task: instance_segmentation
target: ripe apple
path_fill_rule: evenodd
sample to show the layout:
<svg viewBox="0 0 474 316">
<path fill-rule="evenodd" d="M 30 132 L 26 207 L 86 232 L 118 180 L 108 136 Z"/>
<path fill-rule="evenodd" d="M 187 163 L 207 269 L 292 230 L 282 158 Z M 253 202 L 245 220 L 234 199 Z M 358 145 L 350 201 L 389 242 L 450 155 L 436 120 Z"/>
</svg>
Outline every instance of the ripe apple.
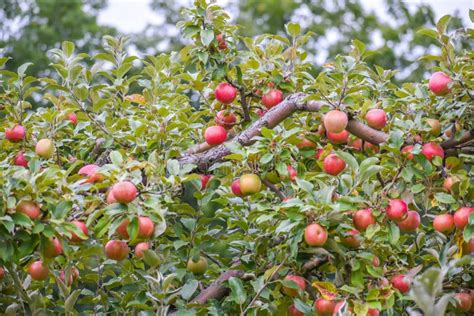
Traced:
<svg viewBox="0 0 474 316">
<path fill-rule="evenodd" d="M 117 240 L 111 240 L 106 243 L 105 248 L 105 255 L 106 253 L 107 258 L 112 259 L 117 261 L 121 261 L 128 257 L 129 249 L 127 243 L 123 241 Z"/>
<path fill-rule="evenodd" d="M 306 243 L 310 246 L 323 246 L 327 240 L 327 231 L 323 227 L 316 223 L 314 223 L 309 225 L 305 228 L 304 235 L 304 239 Z"/>
<path fill-rule="evenodd" d="M 287 166 L 287 167 L 289 178 L 292 181 L 294 181 L 297 176 L 297 172 L 295 168 L 290 165 Z"/>
<path fill-rule="evenodd" d="M 430 125 L 431 128 L 429 132 L 430 132 L 431 135 L 435 136 L 439 136 L 441 132 L 441 125 L 438 119 L 432 119 L 430 118 L 426 120 L 427 124 Z"/>
<path fill-rule="evenodd" d="M 225 128 L 221 126 L 217 125 L 215 126 L 211 126 L 206 129 L 204 135 L 205 141 L 210 145 L 217 145 L 221 144 L 226 141 L 227 137 L 227 132 Z"/>
<path fill-rule="evenodd" d="M 315 158 L 318 160 L 320 160 L 322 156 L 323 152 L 324 154 L 324 149 L 322 148 L 318 149 L 317 149 L 315 153 Z"/>
<path fill-rule="evenodd" d="M 75 220 L 77 221 L 72 221 L 71 223 L 78 227 L 84 234 L 87 238 L 88 236 L 88 230 L 86 224 L 80 221 Z M 70 240 L 72 242 L 81 242 L 84 240 L 74 233 L 75 232 L 70 231 L 71 235 Z"/>
<path fill-rule="evenodd" d="M 457 311 L 460 312 L 469 312 L 471 309 L 472 302 L 470 293 L 462 292 L 460 293 L 456 293 L 454 296 L 457 301 L 456 308 Z"/>
<path fill-rule="evenodd" d="M 455 227 L 454 218 L 451 214 L 442 214 L 436 216 L 433 221 L 433 227 L 436 231 L 444 233 L 448 233 L 452 231 Z"/>
<path fill-rule="evenodd" d="M 344 170 L 346 165 L 345 161 L 341 158 L 339 157 L 335 154 L 330 154 L 324 159 L 323 164 L 323 168 L 325 172 L 331 175 L 336 176 Z"/>
<path fill-rule="evenodd" d="M 85 182 L 89 183 L 93 183 L 101 181 L 105 178 L 97 171 L 100 167 L 94 164 L 90 164 L 83 166 L 78 172 L 78 174 L 82 176 L 87 176 L 88 178 Z"/>
<path fill-rule="evenodd" d="M 261 190 L 261 181 L 257 174 L 245 174 L 240 177 L 240 191 L 241 191 L 243 195 L 247 195 L 257 193 Z"/>
<path fill-rule="evenodd" d="M 467 242 L 463 243 L 462 249 L 463 255 L 466 255 L 474 253 L 474 237 L 473 237 Z"/>
<path fill-rule="evenodd" d="M 405 156 L 409 160 L 413 160 L 414 156 L 413 153 L 411 153 L 414 147 L 413 145 L 408 145 L 404 147 L 401 150 L 402 155 Z"/>
<path fill-rule="evenodd" d="M 294 275 L 288 275 L 283 279 L 287 281 L 293 281 L 303 292 L 305 289 L 305 285 L 306 287 L 305 280 L 303 277 Z M 289 296 L 290 296 L 294 297 L 298 295 L 298 290 L 296 289 L 284 286 L 283 285 L 282 290 L 283 292 Z"/>
<path fill-rule="evenodd" d="M 294 304 L 288 307 L 288 316 L 304 316 L 304 313 L 298 310 Z"/>
<path fill-rule="evenodd" d="M 138 238 L 144 239 L 149 238 L 153 235 L 154 231 L 154 225 L 153 221 L 149 218 L 148 217 L 140 216 L 138 219 L 139 229 L 138 234 Z"/>
<path fill-rule="evenodd" d="M 429 89 L 436 95 L 444 95 L 448 93 L 450 91 L 449 86 L 452 80 L 451 79 L 448 75 L 442 72 L 434 72 L 429 80 Z"/>
<path fill-rule="evenodd" d="M 323 298 L 319 298 L 315 300 L 314 305 L 314 309 L 317 315 L 325 316 L 329 316 L 333 314 L 336 304 L 337 303 L 331 300 L 327 300 Z"/>
<path fill-rule="evenodd" d="M 237 89 L 228 83 L 221 83 L 216 87 L 215 92 L 215 98 L 220 102 L 224 104 L 228 104 L 232 103 L 235 98 L 237 94 Z"/>
<path fill-rule="evenodd" d="M 127 219 L 126 219 L 117 227 L 116 232 L 121 238 L 125 239 L 129 239 L 129 235 L 127 229 L 128 225 L 130 221 Z"/>
<path fill-rule="evenodd" d="M 316 146 L 316 144 L 308 139 L 303 136 L 305 135 L 302 135 L 298 138 L 301 139 L 301 143 L 300 141 L 296 146 L 300 149 L 307 148 L 315 148 Z"/>
<path fill-rule="evenodd" d="M 327 132 L 327 137 L 330 142 L 334 144 L 342 144 L 347 143 L 349 137 L 349 133 L 347 130 L 343 130 L 343 131 L 339 133 Z"/>
<path fill-rule="evenodd" d="M 133 201 L 136 197 L 138 193 L 138 191 L 136 187 L 132 182 L 128 181 L 122 181 L 117 183 L 113 186 L 111 191 L 116 201 L 120 203 L 127 204 Z"/>
<path fill-rule="evenodd" d="M 438 144 L 430 142 L 430 143 L 423 144 L 421 153 L 430 161 L 436 156 L 438 156 L 442 158 L 444 158 L 444 151 L 442 147 Z"/>
<path fill-rule="evenodd" d="M 212 176 L 210 175 L 200 175 L 201 181 L 201 190 L 204 190 L 206 187 L 208 183 Z"/>
<path fill-rule="evenodd" d="M 48 159 L 52 157 L 54 152 L 54 148 L 53 141 L 49 139 L 41 139 L 41 141 L 40 139 L 36 145 L 35 150 L 35 151 L 37 155 L 43 158 Z"/>
<path fill-rule="evenodd" d="M 373 144 L 369 142 L 364 142 L 364 149 L 366 152 L 373 153 L 378 153 L 380 149 L 379 146 Z"/>
<path fill-rule="evenodd" d="M 218 43 L 218 46 L 220 50 L 224 50 L 228 47 L 223 35 L 220 33 L 216 35 L 216 39 Z"/>
<path fill-rule="evenodd" d="M 341 301 L 337 303 L 336 304 L 334 308 L 333 315 L 334 316 L 338 316 L 343 313 L 342 312 L 345 308 L 345 312 L 344 314 L 353 312 L 347 301 Z"/>
<path fill-rule="evenodd" d="M 374 256 L 372 260 L 372 263 L 374 267 L 379 267 L 380 265 L 380 261 L 378 257 L 376 256 Z"/>
<path fill-rule="evenodd" d="M 48 277 L 49 271 L 49 270 L 48 266 L 43 264 L 43 262 L 39 260 L 32 263 L 29 268 L 28 271 L 32 279 L 37 280 L 39 281 L 44 280 Z"/>
<path fill-rule="evenodd" d="M 421 222 L 420 215 L 415 211 L 408 211 L 405 219 L 397 223 L 401 231 L 406 232 L 411 232 L 416 230 L 419 226 Z"/>
<path fill-rule="evenodd" d="M 28 162 L 22 151 L 18 152 L 14 159 L 14 165 L 19 166 L 25 167 L 25 169 L 28 165 Z"/>
<path fill-rule="evenodd" d="M 409 291 L 411 282 L 408 280 L 407 280 L 406 276 L 402 274 L 399 274 L 392 277 L 391 282 L 392 286 L 397 289 L 402 293 L 405 293 Z"/>
<path fill-rule="evenodd" d="M 366 120 L 368 125 L 373 128 L 378 129 L 382 129 L 385 127 L 387 120 L 386 114 L 384 110 L 380 109 L 372 109 L 367 112 L 367 113 L 365 117 Z"/>
<path fill-rule="evenodd" d="M 66 272 L 63 270 L 61 270 L 59 277 L 62 282 L 68 286 L 71 286 L 74 281 L 79 277 L 79 271 L 76 267 L 72 267 L 69 272 L 69 276 L 67 284 L 66 281 Z"/>
<path fill-rule="evenodd" d="M 60 241 L 55 237 L 49 240 L 48 240 L 44 248 L 44 256 L 47 258 L 53 258 L 58 256 L 63 253 L 63 248 Z"/>
<path fill-rule="evenodd" d="M 346 247 L 353 248 L 359 248 L 361 244 L 360 239 L 360 235 L 359 231 L 355 230 L 351 230 L 346 233 L 348 236 L 341 239 L 341 241 Z"/>
<path fill-rule="evenodd" d="M 363 147 L 363 143 L 361 139 L 360 138 L 356 138 L 349 141 L 349 142 L 348 146 L 355 149 L 361 151 Z"/>
<path fill-rule="evenodd" d="M 231 112 L 225 111 L 227 110 L 222 110 L 217 113 L 217 114 L 215 118 L 215 122 L 216 124 L 225 128 L 228 129 L 232 128 L 235 125 L 236 121 L 236 116 Z"/>
<path fill-rule="evenodd" d="M 369 308 L 368 311 L 367 316 L 379 316 L 380 313 L 378 309 L 373 308 Z"/>
<path fill-rule="evenodd" d="M 262 96 L 262 102 L 264 106 L 268 109 L 269 109 L 279 104 L 283 99 L 283 92 L 278 89 L 272 89 L 267 93 Z"/>
<path fill-rule="evenodd" d="M 231 190 L 233 194 L 237 196 L 241 196 L 243 195 L 240 189 L 240 179 L 236 179 L 232 182 L 231 186 Z"/>
<path fill-rule="evenodd" d="M 19 125 L 16 125 L 12 128 L 7 128 L 5 131 L 5 138 L 11 142 L 18 142 L 24 139 L 26 135 L 26 130 L 23 126 Z"/>
<path fill-rule="evenodd" d="M 355 212 L 353 216 L 353 221 L 355 228 L 359 231 L 363 231 L 368 228 L 367 227 L 376 223 L 376 221 L 372 213 L 372 209 L 363 209 Z"/>
<path fill-rule="evenodd" d="M 148 242 L 139 242 L 135 247 L 135 254 L 138 258 L 142 258 L 145 250 L 149 250 L 149 248 L 150 246 Z"/>
<path fill-rule="evenodd" d="M 0 267 L 0 282 L 4 277 L 5 275 L 5 271 L 3 267 Z"/>
<path fill-rule="evenodd" d="M 23 200 L 16 207 L 16 212 L 22 213 L 26 215 L 31 219 L 33 220 L 38 219 L 41 215 L 41 211 L 39 207 L 35 202 L 31 201 L 27 201 Z"/>
<path fill-rule="evenodd" d="M 107 204 L 110 204 L 117 203 L 117 201 L 114 196 L 111 190 L 107 192 L 106 200 Z"/>
<path fill-rule="evenodd" d="M 406 202 L 400 199 L 391 199 L 388 206 L 387 205 L 386 211 L 387 217 L 392 220 L 397 222 L 401 221 L 405 219 L 408 212 L 408 208 Z"/>
<path fill-rule="evenodd" d="M 258 116 L 261 118 L 262 117 L 266 114 L 267 111 L 259 108 L 255 110 L 255 112 L 257 115 Z"/>
<path fill-rule="evenodd" d="M 453 217 L 455 225 L 458 229 L 463 229 L 468 223 L 469 217 L 472 212 L 474 212 L 474 208 L 468 207 L 462 207 L 456 211 Z"/>
<path fill-rule="evenodd" d="M 330 111 L 324 115 L 324 119 L 323 120 L 324 126 L 327 132 L 334 133 L 340 133 L 344 131 L 348 123 L 348 119 L 347 114 L 341 111 L 337 110 L 332 110 Z"/>
<path fill-rule="evenodd" d="M 71 112 L 69 113 L 68 113 L 66 117 L 68 121 L 69 120 L 73 125 L 75 125 L 77 124 L 77 117 L 76 113 L 72 112 Z"/>
<path fill-rule="evenodd" d="M 443 188 L 447 191 L 451 192 L 452 190 L 453 185 L 458 182 L 459 182 L 459 179 L 457 177 L 453 176 L 449 176 L 444 180 L 443 184 Z"/>
<path fill-rule="evenodd" d="M 206 258 L 202 256 L 200 256 L 198 261 L 193 261 L 193 258 L 189 258 L 188 262 L 187 263 L 187 270 L 192 273 L 195 274 L 201 275 L 205 273 L 208 267 L 208 262 Z"/>
</svg>

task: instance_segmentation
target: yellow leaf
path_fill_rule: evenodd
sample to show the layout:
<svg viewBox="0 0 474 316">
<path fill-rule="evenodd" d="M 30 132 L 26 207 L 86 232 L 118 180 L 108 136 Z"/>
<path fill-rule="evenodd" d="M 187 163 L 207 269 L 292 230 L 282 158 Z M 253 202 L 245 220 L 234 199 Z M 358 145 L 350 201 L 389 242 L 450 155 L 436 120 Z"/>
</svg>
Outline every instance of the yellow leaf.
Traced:
<svg viewBox="0 0 474 316">
<path fill-rule="evenodd" d="M 320 281 L 313 281 L 312 286 L 318 290 L 323 298 L 327 300 L 334 300 L 337 296 L 337 290 L 334 284 L 330 282 Z"/>
<path fill-rule="evenodd" d="M 462 257 L 463 253 L 463 243 L 464 243 L 463 239 L 463 235 L 461 234 L 457 234 L 455 237 L 455 242 L 458 248 L 457 254 L 456 252 L 453 257 L 456 259 L 458 259 Z"/>
<path fill-rule="evenodd" d="M 146 103 L 145 97 L 143 95 L 137 94 L 133 94 L 125 97 L 125 99 L 131 101 L 129 102 L 137 103 L 143 105 Z"/>
</svg>

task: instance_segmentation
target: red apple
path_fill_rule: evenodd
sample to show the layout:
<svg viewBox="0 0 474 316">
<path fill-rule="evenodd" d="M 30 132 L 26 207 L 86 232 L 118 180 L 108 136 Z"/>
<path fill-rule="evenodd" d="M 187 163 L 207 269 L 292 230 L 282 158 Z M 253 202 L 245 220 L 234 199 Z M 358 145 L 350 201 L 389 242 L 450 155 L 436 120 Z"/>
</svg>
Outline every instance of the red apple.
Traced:
<svg viewBox="0 0 474 316">
<path fill-rule="evenodd" d="M 54 152 L 54 145 L 52 140 L 48 139 L 41 139 L 41 141 L 40 139 L 36 145 L 35 150 L 35 151 L 37 155 L 43 158 L 48 159 L 52 157 Z"/>
<path fill-rule="evenodd" d="M 217 114 L 215 118 L 215 122 L 216 124 L 225 128 L 228 129 L 232 128 L 235 125 L 236 121 L 236 116 L 231 112 L 225 111 L 227 110 L 222 110 L 217 113 Z"/>
<path fill-rule="evenodd" d="M 341 131 L 343 132 L 337 133 L 327 132 L 327 137 L 330 142 L 334 144 L 342 144 L 347 143 L 349 136 L 349 132 L 346 130 Z"/>
<path fill-rule="evenodd" d="M 292 281 L 296 283 L 296 284 L 300 289 L 304 291 L 305 289 L 305 279 L 302 277 L 294 275 L 288 275 L 283 279 L 287 281 Z M 298 295 L 298 293 L 297 289 L 292 288 L 284 286 L 283 285 L 282 290 L 283 292 L 288 295 L 294 297 Z"/>
<path fill-rule="evenodd" d="M 7 128 L 5 131 L 5 138 L 11 142 L 18 142 L 24 139 L 26 135 L 26 130 L 23 126 L 19 125 L 16 125 L 12 128 Z"/>
<path fill-rule="evenodd" d="M 259 108 L 258 109 L 257 108 L 255 112 L 260 118 L 263 117 L 266 113 L 268 111 Z"/>
<path fill-rule="evenodd" d="M 352 248 L 359 248 L 361 244 L 360 239 L 360 235 L 359 231 L 355 230 L 351 230 L 346 233 L 348 236 L 345 237 L 341 239 L 341 242 L 346 246 Z"/>
<path fill-rule="evenodd" d="M 210 175 L 200 175 L 201 181 L 201 190 L 204 190 L 206 187 L 208 183 L 212 176 Z"/>
<path fill-rule="evenodd" d="M 430 134 L 434 136 L 439 136 L 441 132 L 441 125 L 438 119 L 432 119 L 430 118 L 426 120 L 427 124 L 430 125 Z"/>
<path fill-rule="evenodd" d="M 351 140 L 348 145 L 350 147 L 360 151 L 363 147 L 363 143 L 361 139 L 357 138 L 352 140 Z"/>
<path fill-rule="evenodd" d="M 448 233 L 452 231 L 455 227 L 454 218 L 451 214 L 442 214 L 436 216 L 433 221 L 433 227 L 436 231 L 444 233 Z"/>
<path fill-rule="evenodd" d="M 26 215 L 31 219 L 33 220 L 37 219 L 41 216 L 41 212 L 40 208 L 35 202 L 31 201 L 27 201 L 23 200 L 16 207 L 16 212 L 22 213 Z"/>
<path fill-rule="evenodd" d="M 369 308 L 368 311 L 367 316 L 379 316 L 380 313 L 378 309 L 373 308 Z"/>
<path fill-rule="evenodd" d="M 372 213 L 372 209 L 363 209 L 355 212 L 353 216 L 353 222 L 356 229 L 360 231 L 364 231 L 367 227 L 376 223 L 376 221 Z"/>
<path fill-rule="evenodd" d="M 69 276 L 67 284 L 66 281 L 66 272 L 63 270 L 61 270 L 59 277 L 61 281 L 67 285 L 67 286 L 71 286 L 74 281 L 79 277 L 79 271 L 76 267 L 72 267 L 69 272 Z"/>
<path fill-rule="evenodd" d="M 28 162 L 22 151 L 18 152 L 14 159 L 14 165 L 19 166 L 25 167 L 25 169 L 28 165 Z"/>
<path fill-rule="evenodd" d="M 459 312 L 469 312 L 471 309 L 472 300 L 471 299 L 471 295 L 468 293 L 462 292 L 460 293 L 456 293 L 454 296 L 457 302 L 456 306 L 456 310 Z"/>
<path fill-rule="evenodd" d="M 48 277 L 49 271 L 49 269 L 47 265 L 43 264 L 43 262 L 41 261 L 34 261 L 30 266 L 28 270 L 28 272 L 30 275 L 32 279 L 37 280 L 39 281 L 44 280 Z"/>
<path fill-rule="evenodd" d="M 149 238 L 153 235 L 154 231 L 154 225 L 153 221 L 149 218 L 148 217 L 140 216 L 138 219 L 139 226 L 138 237 L 142 239 Z"/>
<path fill-rule="evenodd" d="M 341 111 L 337 110 L 332 110 L 327 113 L 324 116 L 323 123 L 324 121 L 324 126 L 327 132 L 334 133 L 340 133 L 344 131 L 348 123 L 348 119 L 347 114 Z"/>
<path fill-rule="evenodd" d="M 407 280 L 406 276 L 402 274 L 399 274 L 392 277 L 391 282 L 392 286 L 397 289 L 402 293 L 405 293 L 409 291 L 411 282 L 408 280 Z"/>
<path fill-rule="evenodd" d="M 324 149 L 322 148 L 318 149 L 317 149 L 315 153 L 315 158 L 318 160 L 320 160 L 323 153 L 324 153 Z"/>
<path fill-rule="evenodd" d="M 364 149 L 366 152 L 373 153 L 378 153 L 380 149 L 379 146 L 378 146 L 366 141 L 365 143 L 364 141 Z"/>
<path fill-rule="evenodd" d="M 68 113 L 66 117 L 68 121 L 69 120 L 73 125 L 75 125 L 77 124 L 77 117 L 76 113 L 72 112 L 71 112 L 69 113 Z"/>
<path fill-rule="evenodd" d="M 58 256 L 63 253 L 63 248 L 60 241 L 55 237 L 49 240 L 48 240 L 44 248 L 44 256 L 47 258 L 53 258 Z"/>
<path fill-rule="evenodd" d="M 365 117 L 366 120 L 368 125 L 373 128 L 378 129 L 382 129 L 385 127 L 387 120 L 386 114 L 384 110 L 380 109 L 372 109 L 367 112 L 367 113 Z"/>
<path fill-rule="evenodd" d="M 243 195 L 247 195 L 257 193 L 261 190 L 261 181 L 258 175 L 254 174 L 245 174 L 241 176 L 239 181 L 240 189 Z"/>
<path fill-rule="evenodd" d="M 210 145 L 217 145 L 221 144 L 226 141 L 227 137 L 227 132 L 225 128 L 217 125 L 218 126 L 211 126 L 206 129 L 204 135 L 205 141 Z"/>
<path fill-rule="evenodd" d="M 220 50 L 224 50 L 228 47 L 223 35 L 219 33 L 219 34 L 216 35 L 216 39 L 218 43 L 218 46 Z"/>
<path fill-rule="evenodd" d="M 336 302 L 330 300 L 322 299 L 324 298 L 319 298 L 315 300 L 314 305 L 314 309 L 317 315 L 325 316 L 329 316 L 333 314 L 336 304 Z"/>
<path fill-rule="evenodd" d="M 3 267 L 0 267 L 0 282 L 4 277 L 5 275 L 5 271 Z"/>
<path fill-rule="evenodd" d="M 344 308 L 346 313 L 351 313 L 352 311 L 352 310 L 348 304 L 348 302 L 346 301 L 341 301 L 337 303 L 336 304 L 334 308 L 333 315 L 334 316 L 339 316 L 340 313 L 339 313 L 341 310 L 341 314 Z"/>
<path fill-rule="evenodd" d="M 380 265 L 380 261 L 378 257 L 376 256 L 374 256 L 372 260 L 372 263 L 374 267 L 379 267 Z"/>
<path fill-rule="evenodd" d="M 436 95 L 444 95 L 448 93 L 450 91 L 449 86 L 452 80 L 449 76 L 442 72 L 437 72 L 433 73 L 429 81 L 429 89 Z"/>
<path fill-rule="evenodd" d="M 132 182 L 128 181 L 122 181 L 118 183 L 117 183 L 113 186 L 111 191 L 116 201 L 120 203 L 127 204 L 133 201 L 136 197 L 138 193 L 138 191 L 136 187 Z"/>
<path fill-rule="evenodd" d="M 107 257 L 107 258 L 112 259 L 117 261 L 121 261 L 128 257 L 129 249 L 127 243 L 123 241 L 115 240 L 109 240 L 105 246 L 105 253 Z"/>
<path fill-rule="evenodd" d="M 432 143 L 427 143 L 422 146 L 422 149 L 421 153 L 430 161 L 436 156 L 438 156 L 442 158 L 444 158 L 444 151 L 442 147 L 438 144 L 434 143 L 430 142 Z"/>
<path fill-rule="evenodd" d="M 126 219 L 117 227 L 116 232 L 121 238 L 125 239 L 129 239 L 129 235 L 127 229 L 128 225 L 130 221 L 127 219 Z"/>
<path fill-rule="evenodd" d="M 113 191 L 108 191 L 106 198 L 107 205 L 108 204 L 118 203 L 117 202 L 117 201 L 114 196 L 112 192 Z"/>
<path fill-rule="evenodd" d="M 298 310 L 295 306 L 296 305 L 291 305 L 288 307 L 288 311 L 287 315 L 290 316 L 304 316 L 304 313 Z"/>
<path fill-rule="evenodd" d="M 216 87 L 215 92 L 215 98 L 220 102 L 226 104 L 232 103 L 235 98 L 237 94 L 237 89 L 228 83 L 221 83 Z"/>
<path fill-rule="evenodd" d="M 316 146 L 316 144 L 308 139 L 303 136 L 305 135 L 302 135 L 298 138 L 301 139 L 301 143 L 300 141 L 296 146 L 300 149 L 307 148 L 315 148 Z"/>
<path fill-rule="evenodd" d="M 304 235 L 304 239 L 306 243 L 310 246 L 322 246 L 326 243 L 328 235 L 327 236 L 327 231 L 323 227 L 316 223 L 314 223 L 309 225 L 305 228 Z"/>
<path fill-rule="evenodd" d="M 460 209 L 456 211 L 453 217 L 455 225 L 458 229 L 463 229 L 468 223 L 469 217 L 472 212 L 474 212 L 474 208 L 468 207 L 461 207 Z"/>
<path fill-rule="evenodd" d="M 84 234 L 87 238 L 88 236 L 88 230 L 86 224 L 80 221 L 75 220 L 77 221 L 72 221 L 71 223 L 78 227 Z M 80 238 L 80 237 L 73 232 L 71 230 L 70 234 L 71 233 L 70 241 L 75 242 L 80 242 L 84 240 Z"/>
<path fill-rule="evenodd" d="M 78 172 L 78 174 L 82 176 L 87 176 L 88 178 L 85 182 L 89 183 L 93 183 L 101 181 L 105 178 L 97 171 L 100 167 L 94 164 L 90 164 L 83 166 Z"/>
<path fill-rule="evenodd" d="M 405 219 L 408 212 L 408 208 L 406 202 L 400 199 L 391 199 L 386 209 L 386 211 L 387 217 L 392 220 L 397 222 L 401 221 Z"/>
<path fill-rule="evenodd" d="M 405 156 L 409 160 L 413 160 L 414 156 L 413 153 L 411 153 L 414 147 L 413 145 L 408 145 L 404 147 L 401 150 L 402 155 Z"/>
<path fill-rule="evenodd" d="M 443 182 L 443 188 L 447 191 L 451 192 L 452 190 L 453 185 L 458 182 L 459 182 L 459 179 L 457 177 L 453 176 L 447 176 Z"/>
<path fill-rule="evenodd" d="M 269 92 L 262 96 L 262 102 L 264 106 L 268 109 L 269 109 L 279 104 L 283 99 L 283 92 L 277 89 L 273 89 L 269 91 Z"/>
<path fill-rule="evenodd" d="M 293 181 L 294 181 L 297 176 L 297 172 L 295 168 L 290 165 L 288 165 L 287 168 L 290 180 Z"/>
<path fill-rule="evenodd" d="M 144 255 L 144 251 L 149 249 L 150 246 L 148 242 L 139 242 L 135 247 L 135 254 L 138 258 L 142 258 Z"/>
<path fill-rule="evenodd" d="M 243 195 L 240 189 L 240 179 L 236 179 L 232 182 L 231 186 L 231 190 L 233 194 L 237 196 L 241 196 Z"/>
<path fill-rule="evenodd" d="M 406 232 L 411 232 L 416 230 L 419 226 L 421 222 L 420 215 L 415 211 L 408 211 L 405 219 L 397 223 L 401 231 Z"/>
<path fill-rule="evenodd" d="M 334 154 L 330 154 L 324 159 L 323 164 L 323 168 L 325 172 L 331 175 L 336 176 L 344 170 L 346 165 L 345 161 L 336 155 Z"/>
</svg>

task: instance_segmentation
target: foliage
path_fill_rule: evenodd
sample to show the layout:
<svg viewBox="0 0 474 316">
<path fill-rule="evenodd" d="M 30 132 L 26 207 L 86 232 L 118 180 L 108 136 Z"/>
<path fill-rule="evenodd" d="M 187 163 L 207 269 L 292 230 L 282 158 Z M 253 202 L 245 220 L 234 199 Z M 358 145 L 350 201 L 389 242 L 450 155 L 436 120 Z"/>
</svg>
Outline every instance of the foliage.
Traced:
<svg viewBox="0 0 474 316">
<path fill-rule="evenodd" d="M 54 74 L 40 79 L 29 75 L 30 63 L 0 73 L 0 100 L 1 132 L 19 123 L 27 129 L 26 139 L 15 144 L 0 136 L 0 263 L 7 271 L 0 285 L 0 308 L 11 316 L 17 313 L 142 314 L 284 315 L 290 304 L 310 316 L 316 296 L 346 301 L 357 315 L 366 315 L 370 306 L 391 315 L 401 315 L 408 310 L 426 310 L 426 302 L 447 302 L 443 295 L 472 287 L 472 257 L 463 245 L 474 237 L 474 216 L 470 216 L 468 227 L 445 234 L 433 231 L 432 217 L 472 204 L 474 189 L 472 178 L 473 153 L 456 148 L 449 158 L 428 160 L 420 153 L 421 143 L 447 141 L 445 134 L 433 136 L 425 119 L 434 117 L 440 121 L 444 131 L 453 131 L 458 140 L 465 131 L 473 131 L 473 52 L 453 45 L 457 40 L 473 41 L 473 29 L 447 33 L 449 17 L 443 17 L 434 29 L 421 30 L 442 48 L 439 56 L 424 56 L 454 80 L 449 94 L 439 97 L 430 93 L 425 82 L 404 83 L 401 87 L 392 81 L 396 71 L 369 65 L 365 60 L 374 54 L 360 40 L 353 40 L 349 55 L 338 55 L 315 75 L 305 47 L 314 35 L 295 23 L 285 24 L 285 35 L 264 34 L 251 38 L 240 35 L 238 27 L 228 24 L 229 15 L 218 6 L 200 0 L 184 11 L 186 18 L 178 24 L 189 44 L 179 51 L 140 59 L 126 54 L 127 39 L 105 36 L 102 50 L 93 56 L 79 52 L 71 41 L 48 52 Z M 233 154 L 205 168 L 180 164 L 179 158 L 203 139 L 203 132 L 219 110 L 227 109 L 240 117 L 233 131 L 238 134 L 257 120 L 261 97 L 272 87 L 280 89 L 287 95 L 304 92 L 309 100 L 324 100 L 326 104 L 319 113 L 300 112 L 273 129 L 263 128 L 250 147 L 227 142 Z M 383 108 L 388 115 L 388 141 L 380 145 L 380 151 L 357 150 L 347 145 L 333 145 L 317 133 L 323 114 L 333 107 L 345 111 L 352 118 L 363 120 L 369 108 Z M 142 259 L 132 254 L 120 262 L 105 257 L 103 247 L 109 240 L 120 239 L 115 230 L 127 218 L 130 248 L 140 242 L 138 216 L 147 216 L 156 224 L 150 247 Z M 404 233 L 383 212 L 390 198 L 402 198 L 422 217 L 422 224 L 414 233 Z M 322 161 L 315 158 L 315 148 L 297 148 L 302 134 L 316 143 L 324 156 L 334 151 L 348 164 L 344 172 L 335 177 L 322 172 Z M 354 249 L 343 244 L 343 239 L 353 227 L 352 213 L 362 208 L 371 208 L 377 222 L 360 233 L 361 247 Z M 274 187 L 241 198 L 230 192 L 231 181 L 245 173 L 256 173 Z M 200 304 L 192 300 L 224 272 L 231 270 L 243 271 L 224 282 L 231 294 Z M 131 180 L 139 189 L 139 196 L 130 204 L 106 203 L 108 191 L 116 182 Z M 321 224 L 329 234 L 325 247 L 310 247 L 303 242 L 304 227 L 313 222 Z M 223 105 L 214 100 L 213 89 L 225 80 L 239 89 L 239 96 L 231 105 Z M 386 280 L 401 272 L 416 278 L 409 296 L 399 293 Z M 294 283 L 282 279 L 289 274 L 302 275 L 309 285 L 294 298 L 282 293 L 282 286 L 297 289 Z M 45 281 L 32 280 L 27 271 L 32 262 L 41 259 L 51 269 Z M 35 155 L 35 143 L 44 137 L 54 140 L 55 154 L 48 160 Z M 34 220 L 15 210 L 21 200 L 35 201 L 41 208 L 41 218 Z M 101 180 L 89 183 L 77 172 L 82 166 L 94 163 L 100 166 Z M 210 266 L 202 276 L 186 270 L 188 261 L 203 256 Z M 52 259 L 44 254 L 50 238 L 59 238 L 65 253 Z M 413 160 L 406 159 L 399 151 L 404 144 L 418 137 Z M 72 284 L 60 280 L 61 269 L 69 276 L 74 266 L 81 274 Z M 416 276 L 418 272 L 437 280 L 433 292 Z M 13 165 L 13 161 L 20 150 L 28 158 L 28 168 Z M 451 192 L 443 190 L 442 184 L 447 174 L 458 179 Z M 88 237 L 70 222 L 84 220 L 89 230 Z M 199 173 L 213 174 L 207 186 L 202 189 Z M 31 111 L 31 103 L 42 99 L 50 106 Z M 295 182 L 288 179 L 288 164 L 298 170 Z M 220 50 L 216 35 L 223 34 L 228 47 Z M 66 118 L 72 111 L 78 115 L 77 125 Z M 83 242 L 70 242 L 71 232 L 83 238 Z M 244 105 L 250 110 L 250 122 L 243 118 Z M 315 268 L 306 268 L 313 259 L 321 259 Z M 13 62 L 3 56 L 0 66 Z M 290 199 L 281 202 L 275 191 Z M 444 271 L 438 280 L 432 271 Z M 380 259 L 380 267 L 373 264 L 374 256 Z"/>
</svg>

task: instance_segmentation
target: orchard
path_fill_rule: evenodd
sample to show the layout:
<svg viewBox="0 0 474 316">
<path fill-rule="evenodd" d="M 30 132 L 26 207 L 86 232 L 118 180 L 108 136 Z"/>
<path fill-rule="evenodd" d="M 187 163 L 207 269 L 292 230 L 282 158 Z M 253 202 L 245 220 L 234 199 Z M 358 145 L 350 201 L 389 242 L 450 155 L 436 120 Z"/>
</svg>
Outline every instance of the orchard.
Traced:
<svg viewBox="0 0 474 316">
<path fill-rule="evenodd" d="M 321 71 L 315 71 L 304 47 L 313 33 L 302 34 L 300 24 L 286 23 L 283 35 L 263 34 L 250 39 L 239 35 L 239 26 L 228 24 L 229 16 L 217 5 L 197 0 L 194 7 L 184 10 L 179 27 L 189 44 L 177 52 L 141 58 L 127 54 L 127 39 L 105 36 L 102 50 L 91 56 L 77 52 L 72 41 L 46 53 L 51 63 L 43 78 L 30 77 L 27 62 L 14 71 L 0 70 L 0 312 L 8 315 L 55 314 L 223 315 L 466 315 L 474 313 L 474 204 L 473 160 L 474 156 L 474 51 L 459 48 L 458 41 L 474 39 L 474 29 L 448 31 L 450 16 L 441 17 L 434 29 L 415 30 L 439 44 L 440 54 L 421 57 L 426 66 L 426 80 L 400 84 L 394 79 L 397 71 L 369 65 L 365 60 L 376 53 L 355 38 L 349 55 L 331 56 Z M 9 57 L 0 57 L 0 68 L 9 62 Z"/>
</svg>

